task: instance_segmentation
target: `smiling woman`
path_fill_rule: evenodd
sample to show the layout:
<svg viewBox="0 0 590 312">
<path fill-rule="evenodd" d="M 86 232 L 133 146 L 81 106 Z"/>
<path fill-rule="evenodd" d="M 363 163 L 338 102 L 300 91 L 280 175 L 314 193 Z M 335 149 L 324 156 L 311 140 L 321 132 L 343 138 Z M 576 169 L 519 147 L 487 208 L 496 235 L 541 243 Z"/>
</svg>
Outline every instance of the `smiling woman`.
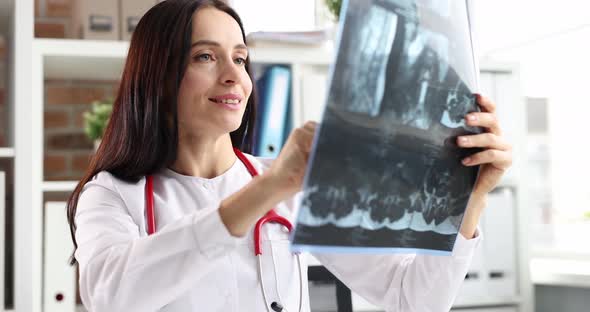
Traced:
<svg viewBox="0 0 590 312">
<path fill-rule="evenodd" d="M 190 155 L 201 150 L 208 150 L 207 146 L 219 144 L 217 138 L 226 133 L 233 132 L 241 126 L 246 106 L 246 102 L 252 91 L 252 80 L 246 69 L 246 61 L 248 53 L 240 26 L 236 20 L 226 13 L 213 7 L 206 7 L 195 12 L 193 19 L 190 58 L 178 91 L 178 127 L 179 131 L 178 160 L 171 168 L 186 175 L 199 175 L 199 169 L 190 168 Z M 210 137 L 215 139 L 198 145 L 193 143 L 204 137 Z M 216 176 L 212 172 L 206 175 Z M 232 163 L 235 159 L 229 158 Z"/>
<path fill-rule="evenodd" d="M 167 1 L 156 6 L 146 14 L 136 29 L 132 38 L 119 92 L 115 101 L 111 121 L 105 132 L 102 144 L 87 173 L 73 193 L 69 203 L 68 217 L 72 226 L 72 235 L 74 239 L 76 203 L 84 184 L 102 170 L 114 172 L 123 180 L 136 181 L 146 174 L 171 165 L 176 159 L 180 144 L 189 141 L 200 128 L 210 132 L 237 126 L 230 131 L 231 144 L 249 153 L 253 131 L 255 94 L 252 90 L 248 55 L 240 19 L 235 12 L 220 1 Z M 233 94 L 240 99 L 241 110 L 235 114 L 221 114 L 211 115 L 211 111 L 221 106 L 208 105 L 208 98 Z M 223 20 L 221 30 L 207 25 L 212 22 L 209 14 L 199 14 L 203 10 Z M 208 27 L 217 33 L 202 32 L 201 27 Z M 231 49 L 222 47 L 221 43 L 231 45 Z M 198 14 L 206 20 L 195 19 Z M 196 10 L 200 6 L 205 6 L 202 10 Z M 224 79 L 223 84 L 215 84 Z"/>
</svg>

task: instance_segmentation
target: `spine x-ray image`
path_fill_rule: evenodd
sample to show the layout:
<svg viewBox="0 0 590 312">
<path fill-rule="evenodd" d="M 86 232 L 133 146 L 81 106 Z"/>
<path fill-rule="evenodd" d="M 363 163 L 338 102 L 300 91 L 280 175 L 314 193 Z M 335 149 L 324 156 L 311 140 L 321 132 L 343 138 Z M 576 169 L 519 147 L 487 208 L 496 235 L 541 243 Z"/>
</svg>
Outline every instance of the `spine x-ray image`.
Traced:
<svg viewBox="0 0 590 312">
<path fill-rule="evenodd" d="M 481 129 L 465 126 L 464 115 L 477 110 L 474 94 L 477 90 L 477 69 L 474 56 L 467 2 L 454 0 L 351 0 L 343 2 L 337 57 L 332 69 L 326 108 L 318 131 L 307 174 L 295 231 L 292 237 L 294 250 L 320 252 L 418 252 L 449 254 L 452 250 L 470 194 L 478 174 L 478 167 L 463 167 L 460 160 L 478 150 L 458 148 L 455 142 L 458 135 L 480 133 Z"/>
</svg>

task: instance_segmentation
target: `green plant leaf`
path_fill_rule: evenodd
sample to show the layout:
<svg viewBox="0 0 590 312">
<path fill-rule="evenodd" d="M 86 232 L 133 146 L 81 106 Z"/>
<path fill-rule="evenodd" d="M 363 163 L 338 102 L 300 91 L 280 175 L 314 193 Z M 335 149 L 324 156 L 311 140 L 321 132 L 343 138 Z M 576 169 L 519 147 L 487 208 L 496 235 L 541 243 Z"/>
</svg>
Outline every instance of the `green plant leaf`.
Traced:
<svg viewBox="0 0 590 312">
<path fill-rule="evenodd" d="M 107 100 L 93 102 L 92 105 L 91 110 L 86 112 L 83 114 L 84 124 L 84 131 L 88 138 L 94 141 L 95 140 L 102 138 L 105 129 L 108 123 L 110 116 L 112 112 L 112 108 L 113 104 L 111 99 L 105 99 Z"/>
<path fill-rule="evenodd" d="M 327 7 L 330 12 L 332 13 L 336 20 L 339 20 L 339 18 L 342 2 L 341 0 L 324 0 Z"/>
</svg>

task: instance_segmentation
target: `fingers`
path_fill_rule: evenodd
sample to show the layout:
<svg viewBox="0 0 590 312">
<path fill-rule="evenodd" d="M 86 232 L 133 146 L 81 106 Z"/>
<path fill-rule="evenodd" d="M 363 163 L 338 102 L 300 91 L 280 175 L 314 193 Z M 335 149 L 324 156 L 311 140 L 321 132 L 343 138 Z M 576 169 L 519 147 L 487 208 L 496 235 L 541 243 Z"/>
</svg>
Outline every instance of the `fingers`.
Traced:
<svg viewBox="0 0 590 312">
<path fill-rule="evenodd" d="M 512 162 L 511 151 L 506 151 L 493 149 L 489 149 L 484 151 L 477 153 L 463 159 L 462 163 L 467 166 L 472 166 L 484 164 L 490 164 L 499 169 L 505 170 L 511 166 Z"/>
<path fill-rule="evenodd" d="M 494 102 L 489 98 L 481 95 L 482 94 L 476 94 L 476 100 L 480 107 L 482 107 L 483 111 L 490 113 L 495 113 L 496 111 L 496 106 Z"/>
<path fill-rule="evenodd" d="M 501 135 L 501 129 L 499 125 L 497 117 L 495 113 L 479 112 L 475 112 L 469 114 L 465 117 L 467 125 L 471 126 L 475 126 L 487 128 L 491 132 L 497 135 Z"/>
<path fill-rule="evenodd" d="M 302 147 L 305 152 L 311 151 L 313 140 L 317 126 L 317 123 L 313 121 L 307 121 L 302 127 L 295 129 L 294 133 L 296 138 L 297 143 Z"/>
<path fill-rule="evenodd" d="M 304 129 L 309 131 L 314 132 L 317 127 L 317 122 L 313 121 L 308 121 L 301 127 Z"/>
<path fill-rule="evenodd" d="M 457 144 L 461 147 L 469 148 L 476 147 L 506 151 L 511 149 L 511 146 L 505 141 L 503 137 L 496 135 L 492 133 L 483 133 L 483 134 L 460 136 L 457 139 Z"/>
<path fill-rule="evenodd" d="M 313 137 L 314 137 L 317 126 L 317 123 L 313 121 L 308 121 L 300 128 L 305 134 L 305 140 L 308 141 L 309 145 L 311 145 L 311 141 L 313 141 Z"/>
</svg>

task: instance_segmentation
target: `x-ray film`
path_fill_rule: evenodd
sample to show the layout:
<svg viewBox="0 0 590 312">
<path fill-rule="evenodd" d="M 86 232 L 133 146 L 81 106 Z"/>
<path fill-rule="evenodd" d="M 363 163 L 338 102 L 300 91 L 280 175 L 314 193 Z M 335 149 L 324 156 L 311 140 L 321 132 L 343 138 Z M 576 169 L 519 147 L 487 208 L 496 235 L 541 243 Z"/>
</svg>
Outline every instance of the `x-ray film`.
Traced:
<svg viewBox="0 0 590 312">
<path fill-rule="evenodd" d="M 374 253 L 409 252 L 451 254 L 478 171 L 478 167 L 465 167 L 460 161 L 478 150 L 459 148 L 455 142 L 458 135 L 481 133 L 480 129 L 467 126 L 464 122 L 465 114 L 478 110 L 474 94 L 477 90 L 477 75 L 467 2 L 454 0 L 352 0 L 343 2 L 336 60 L 332 68 L 326 106 L 314 144 L 292 242 L 294 251 Z"/>
</svg>

